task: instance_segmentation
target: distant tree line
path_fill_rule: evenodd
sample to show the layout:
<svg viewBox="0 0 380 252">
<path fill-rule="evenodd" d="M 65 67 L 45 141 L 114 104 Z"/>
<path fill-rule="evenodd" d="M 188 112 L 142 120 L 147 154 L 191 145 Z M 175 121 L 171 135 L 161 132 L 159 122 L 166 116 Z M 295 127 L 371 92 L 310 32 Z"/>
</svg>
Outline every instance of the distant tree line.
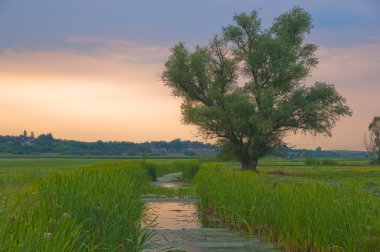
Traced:
<svg viewBox="0 0 380 252">
<path fill-rule="evenodd" d="M 368 155 L 366 151 L 360 151 L 338 150 L 324 150 L 323 151 L 321 147 L 317 147 L 315 150 L 307 149 L 296 149 L 285 147 L 281 147 L 283 148 L 278 148 L 274 150 L 269 155 L 276 156 L 287 158 L 368 158 Z"/>
<path fill-rule="evenodd" d="M 108 141 L 86 142 L 69 140 L 55 139 L 51 133 L 45 134 L 41 134 L 36 138 L 32 132 L 29 136 L 25 130 L 20 136 L 0 136 L 0 154 L 27 155 L 38 155 L 42 154 L 61 155 L 95 155 L 118 156 L 140 156 L 144 154 L 150 156 L 214 156 L 216 153 L 216 147 L 210 144 L 206 144 L 199 142 L 176 139 L 171 141 L 156 141 L 140 143 L 113 141 Z"/>
<path fill-rule="evenodd" d="M 46 134 L 42 134 L 36 137 L 32 131 L 29 136 L 25 130 L 20 136 L 0 136 L 0 155 L 64 155 L 83 156 L 87 155 L 100 156 L 129 156 L 160 157 L 169 156 L 167 157 L 195 156 L 212 157 L 217 155 L 218 159 L 223 160 L 235 160 L 234 156 L 224 149 L 211 144 L 205 144 L 200 142 L 176 139 L 169 141 L 155 141 L 140 143 L 121 141 L 107 141 L 85 142 L 70 140 L 55 139 L 51 133 Z M 286 158 L 368 158 L 368 153 L 364 151 L 339 151 L 323 150 L 318 146 L 315 150 L 305 149 L 296 149 L 285 147 L 281 147 L 274 150 L 267 155 Z"/>
</svg>

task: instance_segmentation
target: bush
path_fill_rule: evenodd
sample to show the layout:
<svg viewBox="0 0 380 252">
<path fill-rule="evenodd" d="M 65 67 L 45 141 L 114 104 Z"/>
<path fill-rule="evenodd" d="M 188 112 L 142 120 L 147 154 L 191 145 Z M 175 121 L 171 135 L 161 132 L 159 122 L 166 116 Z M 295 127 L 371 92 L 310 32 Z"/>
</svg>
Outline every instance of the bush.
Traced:
<svg viewBox="0 0 380 252">
<path fill-rule="evenodd" d="M 322 161 L 322 165 L 329 166 L 333 166 L 338 164 L 336 160 L 330 159 L 325 159 Z"/>
<path fill-rule="evenodd" d="M 156 169 L 157 169 L 155 164 L 150 162 L 145 162 L 144 161 L 143 166 L 147 173 L 151 181 L 156 181 L 157 179 L 157 174 Z"/>
<path fill-rule="evenodd" d="M 189 181 L 192 180 L 197 173 L 199 169 L 201 162 L 197 160 L 184 160 L 182 161 L 175 161 L 174 164 L 178 171 L 183 173 L 182 174 L 181 179 Z"/>
<path fill-rule="evenodd" d="M 307 158 L 305 161 L 305 165 L 312 166 L 316 166 L 320 165 L 320 161 L 318 159 L 312 158 Z"/>
</svg>

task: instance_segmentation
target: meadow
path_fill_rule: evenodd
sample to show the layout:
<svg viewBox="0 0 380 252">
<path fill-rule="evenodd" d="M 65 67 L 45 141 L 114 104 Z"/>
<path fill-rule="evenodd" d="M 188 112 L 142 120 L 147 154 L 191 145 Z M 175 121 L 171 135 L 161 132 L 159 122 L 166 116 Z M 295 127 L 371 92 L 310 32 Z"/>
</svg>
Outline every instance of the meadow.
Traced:
<svg viewBox="0 0 380 252">
<path fill-rule="evenodd" d="M 306 159 L 294 159 L 266 158 L 260 161 L 259 169 L 260 173 L 242 172 L 237 162 L 216 162 L 212 160 L 115 160 L 64 158 L 7 158 L 0 161 L 0 247 L 2 251 L 138 251 L 149 246 L 149 239 L 154 223 L 141 224 L 147 211 L 140 199 L 143 194 L 162 194 L 179 197 L 191 194 L 197 197 L 200 216 L 207 221 L 208 216 L 218 217 L 228 227 L 257 235 L 276 244 L 280 248 L 289 251 L 303 250 L 312 251 L 380 251 L 380 167 L 368 166 L 366 160 L 337 159 L 310 165 Z M 193 182 L 193 186 L 181 189 L 159 188 L 150 187 L 147 183 L 165 174 L 182 171 L 182 180 Z"/>
<path fill-rule="evenodd" d="M 148 223 L 142 224 L 146 210 L 140 199 L 143 194 L 154 192 L 154 188 L 149 187 L 147 183 L 164 174 L 181 170 L 186 178 L 186 170 L 190 171 L 200 162 L 194 161 L 164 160 L 148 161 L 144 160 L 126 161 L 115 160 L 48 158 L 44 159 L 24 159 L 12 158 L 0 160 L 0 251 L 139 251 L 148 246 L 148 240 L 152 232 L 149 228 L 155 223 Z M 162 194 L 174 192 L 169 190 L 165 192 L 156 192 Z"/>
<path fill-rule="evenodd" d="M 378 194 L 380 187 L 380 167 L 370 167 L 366 164 L 366 160 L 334 160 L 333 165 L 329 166 L 320 165 L 314 166 L 305 165 L 306 160 L 298 159 L 279 159 L 271 158 L 262 160 L 262 165 L 259 174 L 238 171 L 236 165 L 221 163 L 207 164 L 200 170 L 195 179 L 197 194 L 198 206 L 205 219 L 209 215 L 216 215 L 232 228 L 244 230 L 275 243 L 281 248 L 287 251 L 380 251 L 380 199 Z"/>
</svg>

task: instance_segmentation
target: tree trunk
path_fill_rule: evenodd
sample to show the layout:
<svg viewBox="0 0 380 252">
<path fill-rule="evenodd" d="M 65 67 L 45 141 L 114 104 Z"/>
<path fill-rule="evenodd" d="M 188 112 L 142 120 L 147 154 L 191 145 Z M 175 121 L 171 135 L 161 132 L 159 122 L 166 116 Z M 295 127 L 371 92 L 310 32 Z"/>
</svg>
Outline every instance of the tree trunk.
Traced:
<svg viewBox="0 0 380 252">
<path fill-rule="evenodd" d="M 243 170 L 255 171 L 256 173 L 257 169 L 258 159 L 251 159 L 247 160 L 241 161 L 242 169 Z"/>
</svg>

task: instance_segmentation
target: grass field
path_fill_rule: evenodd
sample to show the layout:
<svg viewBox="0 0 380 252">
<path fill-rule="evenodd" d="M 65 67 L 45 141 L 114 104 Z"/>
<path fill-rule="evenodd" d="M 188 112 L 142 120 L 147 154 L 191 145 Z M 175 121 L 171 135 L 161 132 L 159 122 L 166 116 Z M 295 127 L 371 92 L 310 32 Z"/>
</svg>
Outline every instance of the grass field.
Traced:
<svg viewBox="0 0 380 252">
<path fill-rule="evenodd" d="M 148 245 L 147 241 L 150 235 L 149 226 L 140 226 L 146 210 L 140 199 L 143 194 L 148 193 L 173 194 L 172 190 L 156 192 L 146 183 L 166 173 L 182 171 L 185 178 L 193 176 L 195 172 L 194 167 L 199 167 L 199 160 L 157 160 L 153 161 L 139 160 L 106 160 L 90 159 L 52 158 L 40 159 L 10 158 L 0 160 L 0 251 L 140 251 Z M 186 193 L 181 191 L 173 193 L 180 195 Z"/>
<path fill-rule="evenodd" d="M 259 174 L 236 171 L 236 164 L 225 164 L 218 163 L 206 165 L 196 177 L 197 196 L 202 215 L 214 214 L 224 220 L 226 224 L 233 228 L 242 229 L 258 235 L 278 244 L 282 248 L 289 251 L 301 250 L 305 251 L 380 251 L 380 198 L 378 193 L 380 188 L 380 167 L 370 167 L 365 164 L 366 160 L 335 160 L 334 166 L 306 166 L 304 160 L 272 159 L 263 159 Z"/>
<path fill-rule="evenodd" d="M 89 167 L 94 164 L 103 162 L 105 162 L 101 160 L 83 159 L 73 159 L 59 158 L 53 159 L 35 158 L 31 159 L 27 158 L 9 158 L 7 159 L 0 159 L 0 190 L 4 195 L 4 192 L 11 190 L 19 190 L 37 179 L 46 175 L 49 173 L 54 172 L 73 170 L 81 168 Z"/>
<path fill-rule="evenodd" d="M 184 180 L 191 181 L 195 175 L 196 194 L 203 218 L 209 214 L 217 215 L 231 228 L 240 229 L 256 234 L 277 244 L 282 248 L 290 251 L 299 250 L 326 251 L 380 251 L 380 167 L 368 166 L 366 160 L 336 159 L 328 165 L 306 165 L 306 159 L 292 159 L 266 158 L 260 161 L 259 174 L 241 172 L 239 164 L 234 162 L 212 162 L 208 160 L 114 160 L 66 158 L 9 158 L 0 160 L 0 251 L 95 251 L 139 251 L 148 244 L 149 231 L 140 225 L 146 211 L 140 201 L 141 194 L 150 193 L 179 196 L 194 193 L 192 187 L 185 190 L 161 189 L 147 187 L 147 182 L 167 173 L 182 171 Z"/>
<path fill-rule="evenodd" d="M 149 231 L 140 226 L 140 222 L 145 210 L 143 205 L 140 201 L 140 197 L 144 190 L 146 182 L 149 178 L 143 166 L 136 162 L 122 163 L 92 164 L 86 160 L 79 161 L 63 160 L 34 160 L 29 164 L 24 160 L 14 161 L 2 165 L 2 197 L 0 219 L 0 247 L 2 251 L 140 251 L 145 245 L 146 239 L 149 235 Z M 15 168 L 12 172 L 11 164 Z M 13 182 L 9 183 L 8 179 Z"/>
</svg>

